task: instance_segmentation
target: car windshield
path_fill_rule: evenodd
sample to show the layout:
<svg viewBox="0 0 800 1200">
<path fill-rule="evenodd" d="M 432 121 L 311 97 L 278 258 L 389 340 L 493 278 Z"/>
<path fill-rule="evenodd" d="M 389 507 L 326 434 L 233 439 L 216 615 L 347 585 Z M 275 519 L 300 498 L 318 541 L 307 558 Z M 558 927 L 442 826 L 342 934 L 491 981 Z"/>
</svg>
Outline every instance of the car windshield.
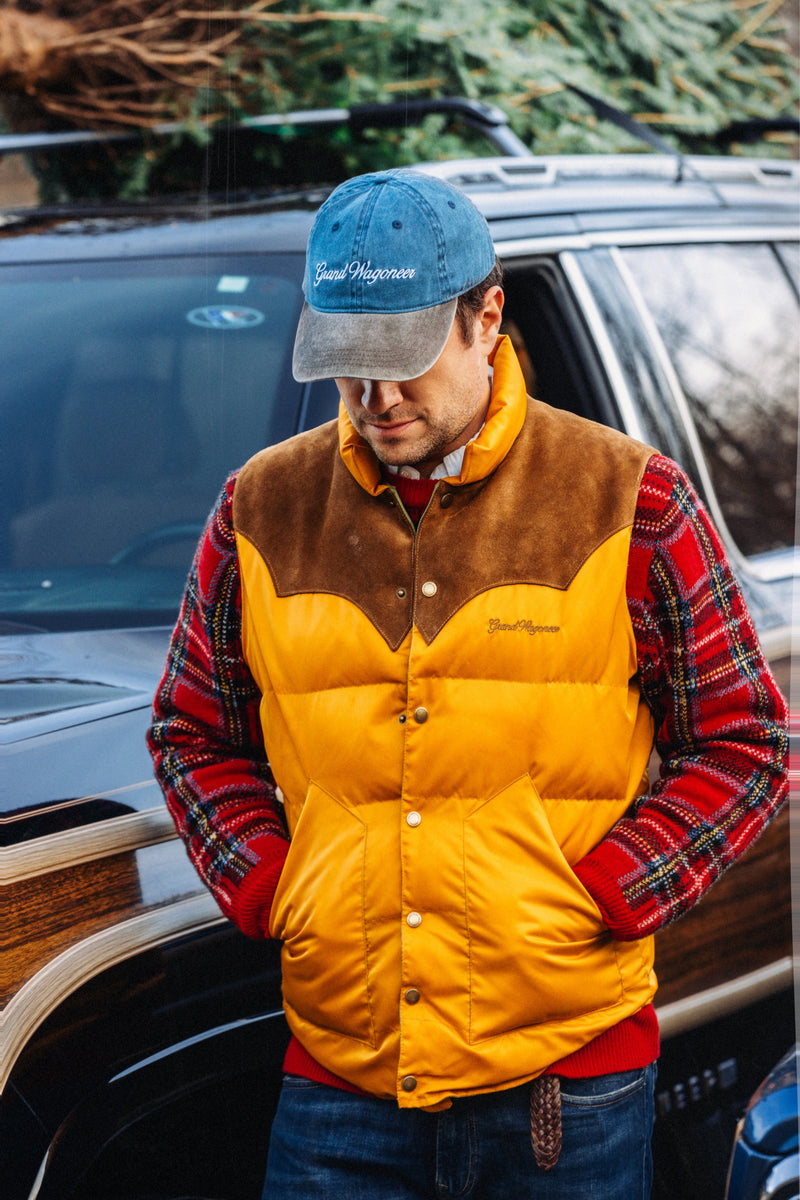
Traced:
<svg viewBox="0 0 800 1200">
<path fill-rule="evenodd" d="M 295 432 L 299 390 L 289 374 L 293 334 L 301 302 L 302 257 L 284 256 L 64 264 L 6 269 L 0 275 L 0 344 L 4 369 L 0 381 L 0 447 L 3 517 L 0 527 L 0 622 L 6 631 L 23 628 L 57 630 L 173 622 L 194 546 L 225 477 L 260 447 Z"/>
</svg>

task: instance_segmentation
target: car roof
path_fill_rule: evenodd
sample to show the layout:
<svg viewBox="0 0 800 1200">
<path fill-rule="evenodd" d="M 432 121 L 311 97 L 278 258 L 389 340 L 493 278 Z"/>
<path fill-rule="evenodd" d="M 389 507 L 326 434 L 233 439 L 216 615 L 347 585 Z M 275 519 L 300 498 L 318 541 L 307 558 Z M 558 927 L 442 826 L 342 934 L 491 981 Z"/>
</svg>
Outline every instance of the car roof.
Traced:
<svg viewBox="0 0 800 1200">
<path fill-rule="evenodd" d="M 597 155 L 475 160 L 424 165 L 419 168 L 457 185 L 469 195 L 490 222 L 496 242 L 544 235 L 549 224 L 552 233 L 651 230 L 661 227 L 685 230 L 700 222 L 703 227 L 797 223 L 800 170 L 796 163 L 716 158 L 678 158 L 643 153 L 639 155 Z"/>
<path fill-rule="evenodd" d="M 487 218 L 496 241 L 509 247 L 528 238 L 576 236 L 601 241 L 603 233 L 624 231 L 627 240 L 653 236 L 655 230 L 684 232 L 698 225 L 723 232 L 735 225 L 744 230 L 783 227 L 785 234 L 797 229 L 800 164 L 794 162 L 710 157 L 683 157 L 655 154 L 475 158 L 418 164 L 412 168 L 445 179 L 465 191 Z M 158 198 L 144 202 L 93 202 L 45 206 L 11 211 L 0 217 L 0 242 L 5 263 L 174 255 L 303 252 L 314 213 L 332 188 L 316 186 L 257 197 Z"/>
</svg>

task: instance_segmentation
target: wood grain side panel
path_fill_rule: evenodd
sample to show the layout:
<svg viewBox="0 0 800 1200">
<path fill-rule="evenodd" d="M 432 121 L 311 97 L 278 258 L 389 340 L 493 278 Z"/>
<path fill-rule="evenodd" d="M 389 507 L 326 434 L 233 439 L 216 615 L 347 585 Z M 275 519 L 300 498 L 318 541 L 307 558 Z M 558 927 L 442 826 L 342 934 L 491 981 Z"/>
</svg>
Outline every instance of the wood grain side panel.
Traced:
<svg viewBox="0 0 800 1200">
<path fill-rule="evenodd" d="M 0 951 L 3 957 L 2 1001 L 3 1006 L 33 977 L 60 954 L 100 931 L 179 899 L 206 892 L 199 878 L 187 880 L 184 850 L 179 842 L 114 855 L 17 881 L 4 889 L 4 917 L 0 934 Z M 142 881 L 146 872 L 147 896 L 143 896 Z M 169 868 L 174 851 L 174 869 Z"/>
<path fill-rule="evenodd" d="M 657 1005 L 667 1004 L 711 987 L 720 985 L 791 954 L 792 948 L 789 810 L 787 805 L 755 844 L 721 879 L 689 914 L 656 936 L 656 970 L 659 981 Z"/>
</svg>

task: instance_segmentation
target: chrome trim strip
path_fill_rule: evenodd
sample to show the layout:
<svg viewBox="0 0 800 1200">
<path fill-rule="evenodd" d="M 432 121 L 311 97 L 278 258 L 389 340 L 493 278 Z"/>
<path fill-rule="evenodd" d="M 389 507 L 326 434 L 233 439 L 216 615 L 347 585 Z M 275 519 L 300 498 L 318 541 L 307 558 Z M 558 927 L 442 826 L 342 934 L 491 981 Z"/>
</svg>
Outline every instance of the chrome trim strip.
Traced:
<svg viewBox="0 0 800 1200">
<path fill-rule="evenodd" d="M 615 245 L 622 246 L 638 246 L 650 244 L 708 243 L 796 241 L 800 238 L 800 225 L 752 226 L 709 226 L 696 227 L 679 227 L 636 229 L 626 229 L 622 231 L 594 231 L 588 236 L 594 245 L 601 246 Z"/>
<path fill-rule="evenodd" d="M 500 258 L 529 257 L 541 254 L 556 254 L 567 251 L 591 250 L 593 243 L 585 234 L 573 234 L 533 236 L 521 239 L 494 239 L 496 253 Z"/>
<path fill-rule="evenodd" d="M 223 923 L 225 919 L 210 894 L 203 894 L 139 915 L 90 936 L 59 954 L 27 981 L 8 1003 L 0 1016 L 0 1091 L 4 1087 L 17 1058 L 35 1031 L 66 997 L 97 975 L 142 951 L 152 949 L 185 934 Z"/>
<path fill-rule="evenodd" d="M 557 235 L 532 236 L 525 238 L 505 239 L 499 238 L 494 241 L 499 257 L 518 257 L 539 253 L 556 253 L 560 251 L 587 250 L 594 247 L 660 245 L 742 242 L 796 242 L 800 236 L 800 227 L 791 225 L 761 226 L 676 227 L 637 229 L 614 229 Z"/>
<path fill-rule="evenodd" d="M 793 985 L 794 978 L 792 957 L 788 955 L 766 966 L 727 982 L 656 1009 L 662 1038 L 667 1039 L 696 1028 L 708 1022 L 728 1015 Z"/>
<path fill-rule="evenodd" d="M 27 1200 L 35 1200 L 39 1195 L 44 1176 L 50 1156 L 52 1146 L 52 1142 L 47 1150 L 41 1163 Z"/>
<path fill-rule="evenodd" d="M 136 783 L 85 795 L 81 795 L 67 799 L 56 799 L 42 802 L 35 808 L 26 808 L 23 815 L 15 811 L 9 815 L 0 817 L 0 826 L 5 825 L 13 826 L 15 822 L 21 819 L 25 820 L 47 814 L 63 811 L 98 800 L 116 799 L 121 796 L 136 792 L 149 790 L 160 797 L 161 793 L 154 778 Z"/>
<path fill-rule="evenodd" d="M 164 805 L 110 819 L 30 840 L 4 850 L 0 854 L 0 884 L 5 886 L 43 874 L 123 852 L 135 850 L 177 837 L 176 828 Z"/>
<path fill-rule="evenodd" d="M 623 372 L 593 295 L 574 255 L 568 252 L 561 255 L 561 264 L 568 282 L 589 326 L 604 367 L 609 377 L 614 394 L 619 406 L 625 430 L 632 437 L 644 442 L 644 434 Z"/>
</svg>

